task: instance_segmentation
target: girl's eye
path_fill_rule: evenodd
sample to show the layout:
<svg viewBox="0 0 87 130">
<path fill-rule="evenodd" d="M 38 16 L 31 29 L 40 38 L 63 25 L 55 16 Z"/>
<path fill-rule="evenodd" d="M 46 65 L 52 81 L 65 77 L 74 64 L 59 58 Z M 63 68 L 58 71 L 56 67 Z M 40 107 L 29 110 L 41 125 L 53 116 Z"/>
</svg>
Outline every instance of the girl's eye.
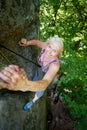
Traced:
<svg viewBox="0 0 87 130">
<path fill-rule="evenodd" d="M 54 50 L 52 51 L 56 53 L 58 51 Z"/>
<path fill-rule="evenodd" d="M 48 48 L 51 48 L 51 46 L 48 46 Z"/>
</svg>

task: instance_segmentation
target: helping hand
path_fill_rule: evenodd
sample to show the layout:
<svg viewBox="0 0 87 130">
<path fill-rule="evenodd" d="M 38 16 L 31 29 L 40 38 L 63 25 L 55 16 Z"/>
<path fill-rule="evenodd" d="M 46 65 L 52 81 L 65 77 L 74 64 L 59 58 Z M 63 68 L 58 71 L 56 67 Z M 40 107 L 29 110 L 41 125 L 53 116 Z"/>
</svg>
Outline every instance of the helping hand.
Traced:
<svg viewBox="0 0 87 130">
<path fill-rule="evenodd" d="M 4 67 L 6 68 L 0 72 L 0 88 L 8 88 L 10 90 L 16 90 L 16 88 L 15 88 L 19 82 L 22 82 L 23 85 L 26 81 L 27 79 L 27 77 L 24 70 L 15 65 L 9 65 L 8 67 Z"/>
</svg>

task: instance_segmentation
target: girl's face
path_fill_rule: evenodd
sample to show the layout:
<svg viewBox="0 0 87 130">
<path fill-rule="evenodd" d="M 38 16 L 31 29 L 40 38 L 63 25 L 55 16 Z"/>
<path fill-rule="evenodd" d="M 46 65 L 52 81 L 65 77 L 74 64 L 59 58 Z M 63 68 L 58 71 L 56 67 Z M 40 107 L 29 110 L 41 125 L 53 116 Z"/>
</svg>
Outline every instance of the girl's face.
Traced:
<svg viewBox="0 0 87 130">
<path fill-rule="evenodd" d="M 48 44 L 45 50 L 46 51 L 46 55 L 50 57 L 57 57 L 58 55 L 58 50 L 59 48 L 57 44 L 55 43 L 48 43 Z"/>
</svg>

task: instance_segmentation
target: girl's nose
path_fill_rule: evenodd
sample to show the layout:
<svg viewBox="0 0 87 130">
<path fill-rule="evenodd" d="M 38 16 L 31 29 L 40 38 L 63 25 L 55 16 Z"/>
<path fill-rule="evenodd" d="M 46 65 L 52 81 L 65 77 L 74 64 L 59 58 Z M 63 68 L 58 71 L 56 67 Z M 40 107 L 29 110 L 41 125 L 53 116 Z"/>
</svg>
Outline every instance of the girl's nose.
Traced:
<svg viewBox="0 0 87 130">
<path fill-rule="evenodd" d="M 52 48 L 50 51 L 49 49 L 49 54 L 53 53 L 52 52 Z"/>
<path fill-rule="evenodd" d="M 50 53 L 51 52 L 54 50 L 50 49 Z"/>
</svg>

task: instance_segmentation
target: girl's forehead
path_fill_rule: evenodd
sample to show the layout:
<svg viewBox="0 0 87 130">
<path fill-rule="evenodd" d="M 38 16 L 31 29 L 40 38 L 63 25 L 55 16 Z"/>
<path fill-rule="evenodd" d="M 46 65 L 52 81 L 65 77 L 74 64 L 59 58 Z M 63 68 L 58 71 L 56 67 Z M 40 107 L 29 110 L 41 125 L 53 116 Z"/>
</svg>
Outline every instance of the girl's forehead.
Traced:
<svg viewBox="0 0 87 130">
<path fill-rule="evenodd" d="M 51 42 L 47 44 L 49 45 L 54 49 L 58 50 L 59 48 L 58 44 L 55 43 L 55 42 Z"/>
<path fill-rule="evenodd" d="M 54 45 L 58 45 L 54 42 L 50 42 L 47 44 Z"/>
</svg>

